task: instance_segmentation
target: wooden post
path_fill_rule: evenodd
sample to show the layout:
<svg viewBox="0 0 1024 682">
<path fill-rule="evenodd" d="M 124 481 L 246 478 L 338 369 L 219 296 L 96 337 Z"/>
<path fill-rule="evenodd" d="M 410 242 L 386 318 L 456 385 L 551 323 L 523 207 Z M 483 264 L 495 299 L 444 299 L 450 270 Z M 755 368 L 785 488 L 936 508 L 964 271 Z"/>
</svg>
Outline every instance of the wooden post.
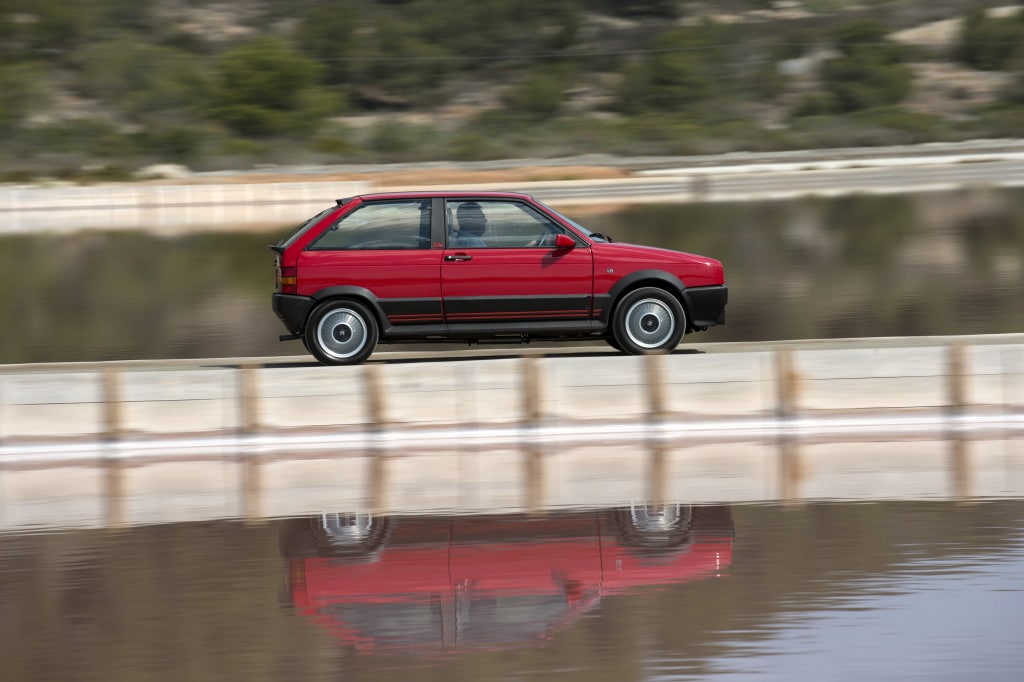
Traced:
<svg viewBox="0 0 1024 682">
<path fill-rule="evenodd" d="M 259 457 L 253 454 L 242 453 L 240 457 L 241 477 L 241 485 L 242 517 L 250 524 L 261 520 L 263 516 L 262 496 L 263 492 L 262 479 L 262 463 Z"/>
<path fill-rule="evenodd" d="M 962 412 L 967 403 L 966 388 L 966 360 L 965 345 L 957 343 L 948 347 L 948 365 L 947 404 L 950 413 L 955 414 Z"/>
<path fill-rule="evenodd" d="M 523 464 L 524 507 L 530 511 L 536 511 L 542 508 L 545 496 L 544 475 L 544 453 L 541 445 L 532 442 L 524 443 L 522 452 Z M 537 426 L 541 421 L 543 416 L 541 405 L 541 393 L 538 358 L 524 355 L 521 360 L 521 411 L 522 421 L 525 427 Z"/>
<path fill-rule="evenodd" d="M 802 476 L 802 465 L 798 443 L 794 438 L 782 435 L 778 441 L 780 470 L 779 474 L 779 498 L 790 505 L 798 502 L 800 483 Z"/>
<path fill-rule="evenodd" d="M 538 359 L 530 356 L 522 356 L 521 361 L 522 382 L 521 387 L 521 412 L 523 422 L 528 425 L 533 425 L 539 422 L 542 415 L 541 404 L 541 395 L 539 381 Z"/>
<path fill-rule="evenodd" d="M 109 457 L 104 460 L 103 479 L 104 515 L 107 528 L 117 528 L 123 526 L 125 522 L 124 511 L 124 488 L 125 464 L 121 458 L 115 457 Z"/>
<path fill-rule="evenodd" d="M 104 435 L 106 439 L 111 441 L 118 440 L 122 434 L 121 389 L 120 374 L 119 370 L 112 366 L 105 366 L 101 373 L 103 406 L 102 411 L 104 426 Z"/>
<path fill-rule="evenodd" d="M 950 490 L 954 499 L 962 501 L 969 499 L 971 492 L 971 482 L 967 442 L 957 434 L 948 439 L 949 445 L 949 459 L 948 463 L 950 476 Z"/>
<path fill-rule="evenodd" d="M 380 366 L 375 364 L 365 364 L 363 371 L 364 387 L 366 394 L 367 418 L 371 429 L 384 427 L 387 423 L 386 404 L 381 384 L 380 371 Z"/>
<path fill-rule="evenodd" d="M 389 456 L 386 450 L 372 445 L 368 451 L 370 461 L 365 499 L 367 508 L 374 514 L 381 514 L 386 502 L 388 481 L 387 476 L 388 460 Z M 388 421 L 386 403 L 381 377 L 381 367 L 376 364 L 365 364 L 363 371 L 364 387 L 366 395 L 367 417 L 371 433 L 376 433 L 386 428 Z"/>
<path fill-rule="evenodd" d="M 664 365 L 663 354 L 659 353 L 644 355 L 646 385 L 647 383 L 648 415 L 649 419 L 656 420 L 665 416 L 665 403 L 664 374 L 663 369 Z"/>
<path fill-rule="evenodd" d="M 775 351 L 776 367 L 777 403 L 777 411 L 779 416 L 787 416 L 797 412 L 799 403 L 798 391 L 799 387 L 799 378 L 793 366 L 792 350 L 787 349 L 779 349 Z"/>
<path fill-rule="evenodd" d="M 668 501 L 667 488 L 667 478 L 668 474 L 667 457 L 664 446 L 659 443 L 652 443 L 649 448 L 647 478 L 647 502 L 651 504 L 660 504 Z"/>
<path fill-rule="evenodd" d="M 947 417 L 950 421 L 947 430 L 947 440 L 950 446 L 948 460 L 951 493 L 956 500 L 966 500 L 970 494 L 970 472 L 967 445 L 954 423 L 964 411 L 967 404 L 966 385 L 966 353 L 964 344 L 952 344 L 948 349 Z"/>
<path fill-rule="evenodd" d="M 239 367 L 238 378 L 239 424 L 240 433 L 247 434 L 257 433 L 260 429 L 259 404 L 259 391 L 256 370 L 258 366 L 244 364 Z"/>
<path fill-rule="evenodd" d="M 524 499 L 524 506 L 528 511 L 535 512 L 540 510 L 543 506 L 545 495 L 544 468 L 544 454 L 541 446 L 536 444 L 529 444 L 523 450 L 523 478 L 525 490 Z"/>
<path fill-rule="evenodd" d="M 371 454 L 366 506 L 372 514 L 382 514 L 387 500 L 388 475 L 388 456 L 386 452 L 374 450 Z"/>
<path fill-rule="evenodd" d="M 778 349 L 775 354 L 777 394 L 777 418 L 780 422 L 780 426 L 785 427 L 784 421 L 797 413 L 799 404 L 798 397 L 799 378 L 793 366 L 792 350 L 787 349 Z M 798 499 L 800 481 L 802 474 L 798 441 L 781 427 L 778 438 L 779 474 L 779 498 L 789 503 L 793 503 Z"/>
</svg>

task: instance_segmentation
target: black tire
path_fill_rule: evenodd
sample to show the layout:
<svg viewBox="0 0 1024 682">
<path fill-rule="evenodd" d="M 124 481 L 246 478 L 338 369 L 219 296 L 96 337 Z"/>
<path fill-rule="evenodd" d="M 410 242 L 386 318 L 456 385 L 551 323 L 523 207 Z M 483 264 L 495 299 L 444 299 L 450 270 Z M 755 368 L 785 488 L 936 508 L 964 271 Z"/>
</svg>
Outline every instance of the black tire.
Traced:
<svg viewBox="0 0 1024 682">
<path fill-rule="evenodd" d="M 343 557 L 363 561 L 373 561 L 389 539 L 391 528 L 391 519 L 384 517 L 378 517 L 368 513 L 326 513 L 310 519 L 313 543 L 316 547 L 319 556 Z"/>
<path fill-rule="evenodd" d="M 675 503 L 664 503 L 660 504 L 635 504 L 627 508 L 617 509 L 612 512 L 615 525 L 619 534 L 619 540 L 625 546 L 639 549 L 654 550 L 673 550 L 687 547 L 692 541 L 692 531 L 694 512 L 690 505 Z"/>
<path fill-rule="evenodd" d="M 349 365 L 358 364 L 366 360 L 375 349 L 379 335 L 378 325 L 375 317 L 363 304 L 349 300 L 330 300 L 319 305 L 311 314 L 304 333 L 304 342 L 310 353 L 321 363 L 332 365 Z"/>
<path fill-rule="evenodd" d="M 618 302 L 612 315 L 612 332 L 617 343 L 623 352 L 635 355 L 672 351 L 680 342 L 685 334 L 687 323 L 686 316 L 681 304 L 677 298 L 665 290 L 653 287 L 646 287 L 627 292 Z"/>
<path fill-rule="evenodd" d="M 614 336 L 609 336 L 604 339 L 607 344 L 615 350 L 621 353 L 625 352 Z"/>
<path fill-rule="evenodd" d="M 343 558 L 356 563 L 374 560 L 387 544 L 392 526 L 392 519 L 385 517 L 376 517 L 367 513 L 350 513 L 346 514 L 321 514 L 313 517 L 288 519 L 284 521 L 279 532 L 279 548 L 282 557 L 288 559 L 323 557 Z"/>
</svg>

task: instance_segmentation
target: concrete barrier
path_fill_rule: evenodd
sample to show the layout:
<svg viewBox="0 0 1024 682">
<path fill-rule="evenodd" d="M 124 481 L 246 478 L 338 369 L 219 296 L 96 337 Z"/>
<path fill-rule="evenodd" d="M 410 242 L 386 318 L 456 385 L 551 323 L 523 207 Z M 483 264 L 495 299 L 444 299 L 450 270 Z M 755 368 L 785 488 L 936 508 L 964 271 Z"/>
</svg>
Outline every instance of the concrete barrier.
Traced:
<svg viewBox="0 0 1024 682">
<path fill-rule="evenodd" d="M 667 356 L 555 355 L 449 361 L 374 363 L 356 367 L 264 366 L 257 362 L 199 368 L 183 364 L 119 363 L 39 369 L 24 366 L 0 368 L 0 528 L 116 525 L 210 518 L 281 516 L 331 510 L 372 510 L 376 512 L 532 510 L 563 506 L 595 506 L 651 499 L 721 502 L 775 500 L 1024 496 L 1024 343 L 1015 337 L 959 337 L 949 342 L 868 348 L 829 344 L 788 344 L 741 352 L 681 352 Z"/>
<path fill-rule="evenodd" d="M 122 184 L 64 187 L 0 187 L 0 213 L 3 217 L 3 233 L 64 232 L 85 229 L 117 230 L 122 229 L 180 232 L 185 229 L 218 229 L 249 228 L 254 226 L 275 227 L 298 223 L 326 208 L 335 199 L 371 191 L 371 184 L 364 182 L 321 182 L 162 185 Z"/>
<path fill-rule="evenodd" d="M 557 355 L 428 362 L 372 363 L 356 367 L 268 366 L 243 360 L 229 367 L 220 361 L 209 367 L 153 363 L 62 365 L 56 370 L 19 366 L 0 367 L 0 443 L 73 439 L 115 441 L 127 438 L 206 434 L 275 433 L 285 431 L 400 431 L 409 429 L 486 428 L 527 424 L 640 423 L 659 418 L 743 418 L 773 415 L 894 414 L 904 410 L 941 414 L 961 410 L 1003 413 L 1024 409 L 1024 343 L 973 342 L 966 336 L 955 344 L 865 348 L 784 346 L 765 351 L 706 353 L 682 351 L 671 355 L 635 356 L 600 354 L 577 356 Z"/>
<path fill-rule="evenodd" d="M 538 422 L 636 422 L 658 417 L 744 417 L 783 414 L 819 415 L 869 411 L 966 409 L 1003 411 L 1024 408 L 1024 343 L 974 343 L 967 337 L 955 344 L 868 348 L 815 348 L 783 347 L 764 351 L 717 353 L 680 352 L 665 356 L 594 355 L 574 357 L 554 355 L 445 362 L 373 363 L 357 367 L 263 366 L 255 362 L 204 367 L 152 363 L 65 365 L 56 370 L 19 366 L 0 367 L 0 442 L 75 438 L 113 440 L 129 437 L 208 433 L 247 433 L 302 429 L 326 430 L 485 427 Z"/>
</svg>

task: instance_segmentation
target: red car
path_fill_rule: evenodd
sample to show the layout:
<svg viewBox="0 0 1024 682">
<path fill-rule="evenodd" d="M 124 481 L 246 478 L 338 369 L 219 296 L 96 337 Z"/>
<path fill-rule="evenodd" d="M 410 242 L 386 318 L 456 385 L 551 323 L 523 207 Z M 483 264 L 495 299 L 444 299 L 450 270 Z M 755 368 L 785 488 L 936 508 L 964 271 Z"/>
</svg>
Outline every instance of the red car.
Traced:
<svg viewBox="0 0 1024 682">
<path fill-rule="evenodd" d="M 281 551 L 287 562 L 286 601 L 340 640 L 361 651 L 415 653 L 453 649 L 502 649 L 544 639 L 609 596 L 648 586 L 665 585 L 724 575 L 731 562 L 734 530 L 730 508 L 665 504 L 612 510 L 562 512 L 533 516 L 524 514 L 434 517 L 377 517 L 367 514 L 329 514 L 286 522 L 281 532 Z"/>
<path fill-rule="evenodd" d="M 727 295 L 722 264 L 713 258 L 617 242 L 591 231 L 525 194 L 499 192 L 418 192 L 362 195 L 341 200 L 302 225 L 275 246 L 277 289 L 273 296 L 273 309 L 289 333 L 280 339 L 302 339 L 307 349 L 323 364 L 356 364 L 368 358 L 378 342 L 428 341 L 513 342 L 602 338 L 621 352 L 636 354 L 673 350 L 685 333 L 723 323 Z"/>
</svg>

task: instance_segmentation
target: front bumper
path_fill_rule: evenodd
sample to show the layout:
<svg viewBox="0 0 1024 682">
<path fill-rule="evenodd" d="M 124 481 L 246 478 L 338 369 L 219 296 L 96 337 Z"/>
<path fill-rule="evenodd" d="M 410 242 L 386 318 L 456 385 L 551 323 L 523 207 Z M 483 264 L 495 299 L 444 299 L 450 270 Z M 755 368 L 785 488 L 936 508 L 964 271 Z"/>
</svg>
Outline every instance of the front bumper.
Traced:
<svg viewBox="0 0 1024 682">
<path fill-rule="evenodd" d="M 311 297 L 286 294 L 274 293 L 272 300 L 273 311 L 291 334 L 297 335 L 302 332 L 307 318 L 314 302 Z"/>
<path fill-rule="evenodd" d="M 691 319 L 690 323 L 691 327 L 700 329 L 725 323 L 725 307 L 728 301 L 728 288 L 725 284 L 701 287 L 694 287 L 683 290 L 682 294 L 685 300 Z"/>
</svg>

